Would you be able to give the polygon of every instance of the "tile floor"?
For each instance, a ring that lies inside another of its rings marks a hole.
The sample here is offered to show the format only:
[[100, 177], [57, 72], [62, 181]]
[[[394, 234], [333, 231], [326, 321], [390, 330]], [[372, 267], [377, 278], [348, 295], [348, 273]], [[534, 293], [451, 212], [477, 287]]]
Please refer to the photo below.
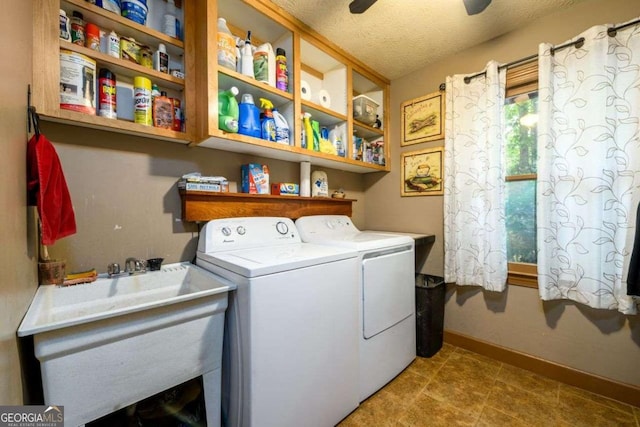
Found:
[[389, 384], [361, 404], [359, 408], [340, 423], [339, 427], [365, 426], [369, 427], [448, 426], [560, 426], [564, 427], [587, 426], [621, 426], [640, 427], [640, 409], [626, 404], [584, 391], [460, 348], [446, 344], [433, 358], [418, 358]]

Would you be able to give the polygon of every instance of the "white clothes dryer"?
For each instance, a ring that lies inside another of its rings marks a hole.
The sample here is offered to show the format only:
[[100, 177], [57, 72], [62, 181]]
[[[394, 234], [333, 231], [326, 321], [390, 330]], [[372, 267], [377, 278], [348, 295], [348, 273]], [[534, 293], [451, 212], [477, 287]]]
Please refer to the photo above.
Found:
[[416, 351], [414, 239], [408, 236], [358, 230], [349, 217], [337, 215], [304, 216], [295, 221], [303, 241], [314, 243], [354, 249], [358, 251], [360, 265], [358, 278], [359, 298], [358, 312], [359, 316], [359, 397], [361, 402], [381, 388], [403, 370], [415, 359]]
[[207, 223], [200, 233], [196, 264], [236, 284], [238, 290], [230, 293], [223, 356], [223, 422], [228, 427], [285, 427], [314, 426], [323, 427], [335, 425], [358, 406], [358, 347], [355, 343], [358, 336], [357, 302], [358, 294], [355, 278], [358, 274], [357, 252], [352, 249], [302, 243], [293, 221], [287, 218], [255, 217], [213, 220]]

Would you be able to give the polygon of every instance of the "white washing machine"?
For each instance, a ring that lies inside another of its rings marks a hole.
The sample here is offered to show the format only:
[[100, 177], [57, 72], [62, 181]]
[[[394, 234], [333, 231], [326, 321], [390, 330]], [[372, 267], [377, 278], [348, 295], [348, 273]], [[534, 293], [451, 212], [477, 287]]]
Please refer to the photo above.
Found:
[[335, 425], [358, 406], [358, 347], [355, 343], [358, 336], [358, 320], [357, 316], [358, 292], [355, 279], [358, 274], [358, 254], [354, 249], [302, 243], [293, 221], [287, 218], [254, 217], [215, 220], [208, 222], [200, 233], [196, 264], [236, 284], [238, 290], [230, 293], [223, 356], [223, 421], [226, 426], [287, 427], [312, 426], [325, 427]]
[[358, 230], [347, 216], [329, 215], [300, 217], [296, 222], [302, 241], [354, 249], [358, 251], [360, 265], [358, 277], [359, 299], [359, 400], [364, 400], [381, 388], [403, 370], [415, 359], [416, 353], [414, 246], [414, 239], [408, 236]]

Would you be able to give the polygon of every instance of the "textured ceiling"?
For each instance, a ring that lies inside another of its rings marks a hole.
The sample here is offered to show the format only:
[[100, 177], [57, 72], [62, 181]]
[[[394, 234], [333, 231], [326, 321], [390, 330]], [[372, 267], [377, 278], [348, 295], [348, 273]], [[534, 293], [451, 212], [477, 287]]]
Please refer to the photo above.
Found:
[[389, 79], [395, 79], [448, 56], [511, 31], [545, 15], [577, 3], [584, 0], [494, 0], [481, 14], [468, 16], [462, 0], [379, 0], [363, 14], [357, 15], [349, 13], [349, 0], [270, 0], [333, 42]]

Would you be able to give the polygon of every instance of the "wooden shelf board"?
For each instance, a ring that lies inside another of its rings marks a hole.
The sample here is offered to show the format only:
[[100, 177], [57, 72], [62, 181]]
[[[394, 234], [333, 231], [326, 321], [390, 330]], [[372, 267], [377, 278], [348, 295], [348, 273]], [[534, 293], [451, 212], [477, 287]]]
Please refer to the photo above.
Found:
[[281, 196], [238, 193], [218, 193], [198, 192], [179, 190], [182, 202], [182, 220], [187, 221], [207, 221], [215, 219], [235, 217], [274, 216], [287, 217], [295, 220], [301, 216], [327, 214], [352, 216], [352, 202], [357, 200], [349, 199], [316, 198], [293, 196]]
[[384, 137], [384, 130], [372, 127], [354, 119], [353, 122], [353, 126], [356, 136], [361, 137], [365, 139], [368, 139], [380, 137]]
[[192, 139], [189, 135], [183, 132], [178, 132], [166, 129], [143, 125], [129, 121], [113, 119], [83, 113], [70, 110], [60, 109], [55, 115], [51, 115], [44, 113], [39, 114], [43, 120], [90, 128], [112, 132], [120, 133], [181, 143], [188, 144]]
[[[220, 66], [218, 70], [218, 87], [222, 90], [226, 90], [233, 86], [238, 87], [240, 95], [248, 92], [255, 95], [257, 93], [259, 97], [269, 98], [274, 104], [277, 107], [285, 102], [289, 102], [293, 101], [293, 95], [289, 93], [276, 88], [230, 69]], [[254, 97], [254, 103], [259, 106], [259, 100]]]
[[219, 134], [211, 136], [198, 144], [191, 144], [204, 147], [258, 156], [280, 160], [293, 162], [310, 161], [312, 165], [322, 166], [334, 169], [360, 173], [366, 173], [384, 171], [389, 171], [388, 166], [372, 164], [318, 152], [311, 151], [298, 147], [282, 145], [243, 135], [225, 133], [219, 130]]

